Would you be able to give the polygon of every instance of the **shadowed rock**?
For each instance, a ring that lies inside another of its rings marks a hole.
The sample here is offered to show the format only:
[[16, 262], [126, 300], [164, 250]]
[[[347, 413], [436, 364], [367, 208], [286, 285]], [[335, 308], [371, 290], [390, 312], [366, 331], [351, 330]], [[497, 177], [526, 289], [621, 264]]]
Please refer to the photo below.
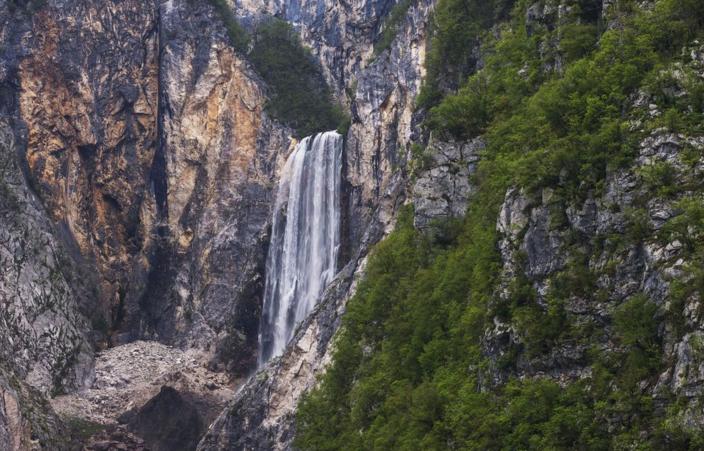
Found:
[[128, 413], [120, 417], [119, 421], [127, 424], [129, 429], [144, 439], [149, 448], [155, 451], [190, 451], [195, 449], [204, 429], [201, 419], [195, 407], [183, 399], [178, 391], [165, 385], [158, 394], [137, 411]]

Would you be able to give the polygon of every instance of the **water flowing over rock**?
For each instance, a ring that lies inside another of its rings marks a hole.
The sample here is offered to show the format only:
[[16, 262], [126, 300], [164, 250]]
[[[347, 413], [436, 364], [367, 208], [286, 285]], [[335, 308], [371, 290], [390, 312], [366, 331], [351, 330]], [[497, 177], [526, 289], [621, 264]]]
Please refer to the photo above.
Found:
[[274, 211], [272, 235], [267, 262], [267, 275], [260, 338], [260, 364], [281, 353], [293, 335], [296, 325], [310, 313], [335, 273], [340, 241], [340, 203], [343, 136], [335, 132], [327, 132], [302, 139], [288, 159], [281, 178]]

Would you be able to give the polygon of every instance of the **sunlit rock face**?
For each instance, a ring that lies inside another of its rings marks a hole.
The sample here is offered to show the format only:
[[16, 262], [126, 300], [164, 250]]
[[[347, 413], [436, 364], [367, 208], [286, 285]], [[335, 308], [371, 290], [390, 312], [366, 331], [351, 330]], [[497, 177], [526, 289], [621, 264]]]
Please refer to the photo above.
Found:
[[188, 347], [197, 347], [210, 353], [212, 365], [243, 375], [256, 365], [258, 322], [261, 311], [265, 264], [271, 213], [277, 179], [291, 145], [289, 130], [269, 118], [264, 110], [266, 94], [260, 79], [228, 43], [224, 30], [207, 2], [163, 1], [160, 7], [161, 78], [160, 117], [160, 147], [152, 167], [159, 220], [155, 233], [160, 244], [152, 259], [152, 270], [133, 324], [141, 335]]
[[17, 67], [19, 117], [27, 130], [24, 155], [31, 182], [52, 220], [65, 231], [77, 254], [96, 270], [95, 317], [118, 329], [128, 305], [134, 303], [148, 267], [142, 252], [151, 245], [151, 229], [155, 215], [150, 175], [156, 147], [158, 88], [158, 47], [156, 27], [156, 11], [149, 2], [131, 1], [102, 4], [91, 2], [72, 1], [50, 6], [33, 15], [28, 54]]
[[87, 270], [84, 278], [92, 293], [83, 310], [95, 328], [98, 346], [117, 345], [145, 337], [185, 347], [201, 348], [215, 367], [243, 374], [256, 364], [257, 333], [264, 279], [263, 271], [275, 181], [290, 146], [290, 130], [269, 119], [263, 108], [267, 97], [262, 82], [230, 45], [221, 23], [207, 2], [92, 2], [72, 0], [51, 2], [33, 15], [20, 11], [2, 14], [8, 21], [2, 32], [14, 46], [3, 57], [8, 114], [13, 120], [21, 166], [26, 168], [28, 179], [77, 265]]
[[[186, 349], [194, 348], [209, 367], [243, 376], [257, 366], [259, 324], [265, 288], [265, 270], [278, 180], [295, 145], [290, 130], [269, 117], [265, 108], [268, 89], [243, 57], [232, 49], [221, 21], [208, 2], [184, 0], [126, 1], [49, 0], [38, 12], [10, 11], [8, 5], [0, 5], [0, 34], [5, 45], [0, 60], [0, 113], [13, 135], [18, 175], [22, 171], [42, 235], [38, 261], [28, 260], [26, 275], [34, 273], [41, 286], [61, 287], [60, 309], [49, 316], [35, 315], [25, 302], [18, 311], [29, 319], [12, 339], [56, 326], [58, 331], [50, 345], [38, 340], [29, 356], [14, 351], [10, 358], [22, 378], [46, 391], [91, 384], [91, 345], [101, 348], [148, 338]], [[241, 2], [234, 12], [252, 23], [263, 14], [275, 14], [293, 23], [318, 61], [339, 102], [351, 112], [352, 124], [341, 149], [338, 248], [328, 265], [342, 271], [284, 352], [288, 364], [275, 370], [283, 375], [275, 390], [282, 401], [265, 421], [278, 431], [288, 430], [296, 402], [324, 367], [329, 344], [368, 247], [393, 228], [395, 213], [406, 199], [406, 160], [419, 118], [414, 115], [413, 101], [420, 87], [431, 0], [412, 4], [392, 46], [376, 55], [373, 46], [394, 1], [366, 0], [351, 2]], [[41, 309], [39, 290], [28, 295]], [[290, 435], [275, 441], [287, 447]], [[29, 207], [11, 217], [23, 219]], [[15, 340], [14, 350], [26, 347]]]

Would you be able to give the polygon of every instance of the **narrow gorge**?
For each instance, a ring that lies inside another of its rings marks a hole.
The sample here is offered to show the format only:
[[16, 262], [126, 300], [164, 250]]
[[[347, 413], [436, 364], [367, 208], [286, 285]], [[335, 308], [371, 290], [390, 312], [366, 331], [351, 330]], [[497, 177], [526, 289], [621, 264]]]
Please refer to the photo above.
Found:
[[209, 450], [700, 449], [704, 446], [704, 317], [704, 6], [695, 0], [0, 0], [0, 450], [175, 451]]

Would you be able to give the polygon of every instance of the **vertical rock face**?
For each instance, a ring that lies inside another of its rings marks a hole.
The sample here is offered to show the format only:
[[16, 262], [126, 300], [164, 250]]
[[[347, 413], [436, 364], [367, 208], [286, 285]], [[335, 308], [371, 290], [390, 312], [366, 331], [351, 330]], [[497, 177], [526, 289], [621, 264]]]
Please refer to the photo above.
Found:
[[58, 2], [34, 14], [32, 20], [31, 49], [28, 56], [20, 62], [18, 72], [20, 117], [27, 129], [25, 157], [30, 177], [52, 220], [65, 229], [83, 258], [97, 269], [99, 289], [95, 317], [119, 329], [127, 304], [134, 303], [144, 268], [139, 253], [149, 246], [154, 209], [149, 183], [150, 169], [155, 152], [157, 117], [157, 52], [156, 13], [152, 3], [134, 0], [104, 4], [86, 1]]
[[466, 210], [469, 198], [473, 191], [469, 178], [475, 173], [480, 151], [484, 149], [484, 142], [480, 137], [466, 143], [456, 142], [444, 142], [432, 136], [421, 160], [421, 167], [416, 169], [416, 179], [413, 185], [414, 224], [416, 228], [423, 230], [430, 229], [432, 221], [463, 217]]
[[64, 249], [54, 236], [55, 230], [45, 217], [37, 199], [28, 189], [16, 159], [17, 149], [13, 131], [8, 122], [0, 119], [0, 268], [0, 362], [43, 392], [48, 393], [81, 386], [89, 375], [92, 352], [87, 335], [88, 327], [87, 321], [79, 312], [79, 305], [87, 302], [86, 293], [76, 282], [77, 273]]
[[[27, 253], [26, 268], [7, 275], [8, 302], [18, 306], [7, 315], [22, 328], [0, 327], [0, 336], [17, 375], [45, 391], [79, 385], [90, 377], [89, 329], [97, 329], [94, 339], [102, 345], [118, 345], [141, 338], [155, 339], [177, 346], [202, 348], [213, 366], [244, 375], [256, 364], [257, 334], [264, 287], [264, 270], [276, 183], [286, 157], [293, 148], [289, 130], [269, 118], [265, 112], [266, 88], [244, 59], [233, 50], [209, 3], [187, 0], [123, 1], [51, 0], [37, 12], [0, 6], [0, 34], [5, 45], [0, 61], [0, 110], [17, 142], [17, 159], [8, 151], [23, 211], [8, 213], [9, 259], [29, 248], [19, 237], [29, 233], [38, 249]], [[344, 268], [313, 315], [299, 329], [289, 350], [266, 370], [276, 399], [253, 396], [252, 388], [244, 388], [238, 402], [264, 412], [256, 419], [240, 416], [245, 435], [259, 428], [277, 448], [290, 445], [291, 419], [297, 401], [327, 361], [328, 347], [368, 247], [392, 228], [395, 211], [405, 200], [405, 164], [414, 128], [413, 101], [421, 83], [427, 25], [432, 0], [413, 2], [391, 48], [377, 54], [372, 49], [394, 1], [361, 0], [350, 3], [302, 2], [238, 3], [237, 13], [250, 20], [262, 14], [275, 14], [293, 23], [320, 62], [340, 102], [349, 107], [354, 118], [344, 148], [341, 248], [337, 266]], [[9, 225], [23, 222], [35, 231], [14, 230]], [[31, 189], [22, 184], [21, 167]], [[9, 279], [21, 281], [17, 289]]]
[[341, 92], [351, 84], [351, 77], [369, 62], [366, 59], [371, 58], [373, 41], [382, 25], [382, 20], [388, 13], [396, 2], [392, 0], [355, 0], [348, 2], [338, 2], [307, 0], [268, 0], [264, 1], [252, 0], [234, 0], [235, 12], [246, 19], [255, 20], [263, 14], [276, 16], [293, 24], [300, 32], [303, 40], [322, 63], [326, 75], [334, 88]]
[[76, 0], [56, 1], [31, 14], [23, 9], [2, 11], [2, 33], [9, 48], [2, 58], [4, 113], [13, 119], [21, 163], [32, 186], [78, 267], [86, 268], [92, 295], [82, 305], [105, 344], [119, 345], [144, 336], [184, 347], [203, 348], [217, 365], [243, 374], [255, 364], [264, 264], [273, 188], [289, 143], [289, 131], [269, 119], [263, 109], [266, 98], [261, 81], [229, 45], [226, 34], [208, 2], [173, 1], [155, 2], [129, 1], [98, 3]]
[[256, 364], [257, 334], [264, 282], [264, 269], [275, 182], [290, 143], [288, 130], [269, 119], [263, 110], [266, 99], [260, 80], [229, 45], [223, 29], [206, 2], [196, 3], [184, 0], [163, 2], [160, 7], [161, 27], [161, 144], [154, 166], [154, 185], [160, 220], [157, 232], [161, 245], [152, 262], [153, 270], [134, 322], [140, 321], [142, 333], [175, 344], [200, 347], [210, 352], [215, 362], [224, 364], [237, 373], [245, 373]]

